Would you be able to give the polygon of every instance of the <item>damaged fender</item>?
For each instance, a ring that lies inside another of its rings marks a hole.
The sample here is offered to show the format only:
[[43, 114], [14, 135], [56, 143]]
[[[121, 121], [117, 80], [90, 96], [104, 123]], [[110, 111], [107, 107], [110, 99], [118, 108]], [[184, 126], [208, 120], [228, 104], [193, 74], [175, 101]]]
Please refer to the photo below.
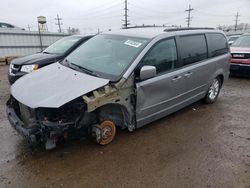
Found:
[[134, 117], [134, 97], [135, 93], [134, 86], [134, 77], [132, 76], [128, 79], [122, 78], [119, 82], [113, 85], [107, 85], [88, 94], [83, 96], [84, 101], [87, 105], [87, 111], [90, 112], [99, 111], [99, 116], [101, 120], [107, 119], [111, 119], [119, 126], [123, 128], [128, 128], [131, 126], [135, 126]]

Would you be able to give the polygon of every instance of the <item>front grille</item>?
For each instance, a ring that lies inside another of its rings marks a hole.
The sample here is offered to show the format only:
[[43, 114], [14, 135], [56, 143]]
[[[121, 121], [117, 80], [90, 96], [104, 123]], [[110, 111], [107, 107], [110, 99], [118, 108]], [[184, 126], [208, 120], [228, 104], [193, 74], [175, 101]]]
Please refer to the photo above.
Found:
[[232, 58], [235, 59], [250, 59], [250, 53], [232, 53]]
[[20, 65], [17, 65], [13, 64], [13, 68], [18, 69], [20, 68]]

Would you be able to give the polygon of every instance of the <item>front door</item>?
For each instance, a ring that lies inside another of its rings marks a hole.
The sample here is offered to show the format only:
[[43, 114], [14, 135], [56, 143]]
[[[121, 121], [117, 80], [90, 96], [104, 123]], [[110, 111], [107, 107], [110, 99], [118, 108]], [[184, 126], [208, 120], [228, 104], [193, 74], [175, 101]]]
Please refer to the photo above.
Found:
[[176, 68], [177, 58], [176, 43], [174, 39], [168, 39], [160, 42], [153, 47], [143, 59], [140, 66], [147, 65], [151, 65], [156, 67], [157, 73], [156, 77], [146, 80], [138, 81], [136, 85], [137, 93], [137, 103], [136, 112], [137, 126], [139, 127], [176, 111], [194, 102], [203, 97], [204, 97], [206, 85], [208, 81], [208, 75], [211, 75], [212, 68], [211, 67], [211, 62], [207, 61], [207, 47], [205, 37], [204, 35], [197, 35], [193, 36], [184, 36], [179, 39], [180, 43], [181, 63], [182, 67]]
[[182, 89], [185, 88], [183, 84], [185, 84], [181, 76], [183, 73], [181, 69], [177, 70], [177, 64], [178, 60], [177, 55], [176, 43], [174, 38], [170, 38], [159, 42], [154, 46], [151, 49], [145, 56], [141, 62], [139, 67], [146, 65], [156, 66], [157, 76], [146, 80], [139, 81], [136, 83], [137, 95], [136, 117], [137, 121], [137, 128], [162, 117], [170, 113], [171, 109], [182, 100], [181, 94], [186, 91]]

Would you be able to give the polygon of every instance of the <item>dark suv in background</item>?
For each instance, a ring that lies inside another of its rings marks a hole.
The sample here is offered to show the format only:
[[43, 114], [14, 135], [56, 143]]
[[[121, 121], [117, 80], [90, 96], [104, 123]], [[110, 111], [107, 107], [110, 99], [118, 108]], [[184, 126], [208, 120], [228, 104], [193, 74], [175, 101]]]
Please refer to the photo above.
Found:
[[8, 77], [10, 85], [11, 84], [13, 84], [17, 79], [26, 74], [45, 66], [61, 60], [63, 59], [80, 45], [93, 36], [86, 36], [74, 35], [76, 36], [71, 36], [65, 37], [57, 41], [44, 50], [43, 52], [27, 56], [22, 57], [12, 60], [10, 65]]

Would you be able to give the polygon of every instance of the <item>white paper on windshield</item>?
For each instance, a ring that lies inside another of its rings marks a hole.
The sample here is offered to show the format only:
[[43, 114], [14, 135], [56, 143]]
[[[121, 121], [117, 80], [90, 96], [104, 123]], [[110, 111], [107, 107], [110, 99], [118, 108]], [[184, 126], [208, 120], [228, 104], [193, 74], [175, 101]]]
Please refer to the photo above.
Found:
[[137, 41], [127, 40], [124, 44], [137, 48], [141, 46], [142, 44], [143, 43], [135, 42]]

